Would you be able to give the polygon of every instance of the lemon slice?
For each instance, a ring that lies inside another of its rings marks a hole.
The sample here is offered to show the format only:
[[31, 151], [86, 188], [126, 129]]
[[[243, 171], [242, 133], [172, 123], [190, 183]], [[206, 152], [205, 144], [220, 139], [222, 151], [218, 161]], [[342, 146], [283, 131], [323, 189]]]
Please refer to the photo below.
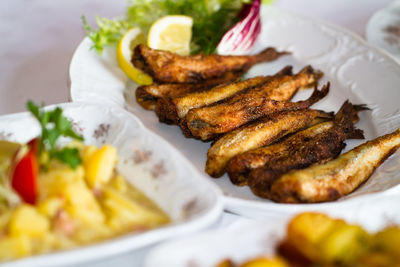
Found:
[[140, 85], [148, 85], [153, 83], [152, 77], [138, 69], [133, 66], [131, 62], [132, 55], [134, 47], [138, 44], [143, 43], [145, 39], [139, 28], [132, 28], [126, 32], [119, 42], [117, 49], [117, 60], [119, 66], [129, 78]]
[[150, 48], [164, 50], [176, 53], [180, 55], [188, 55], [190, 51], [190, 47], [189, 47], [192, 31], [193, 20], [191, 17], [180, 15], [172, 15], [170, 16], [165, 16], [159, 19], [153, 23], [149, 31], [148, 38], [148, 45]]

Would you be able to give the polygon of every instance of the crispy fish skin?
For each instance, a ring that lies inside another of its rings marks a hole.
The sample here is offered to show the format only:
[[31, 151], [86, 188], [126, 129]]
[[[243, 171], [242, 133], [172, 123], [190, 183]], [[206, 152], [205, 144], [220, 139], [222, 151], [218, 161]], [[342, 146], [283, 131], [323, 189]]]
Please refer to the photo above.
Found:
[[[300, 89], [313, 87], [317, 85], [319, 80], [324, 74], [318, 70], [314, 70], [312, 66], [308, 65], [301, 70], [292, 77], [295, 82], [296, 80], [301, 83], [294, 86], [290, 86], [290, 84], [285, 84], [288, 86], [279, 86], [273, 87], [270, 83], [266, 83], [259, 88], [257, 88], [256, 92], [262, 94], [267, 97], [274, 100], [281, 101], [286, 101], [291, 99], [296, 93]], [[282, 77], [281, 83], [285, 83], [289, 78]]]
[[203, 93], [196, 93], [179, 98], [173, 100], [172, 102], [176, 107], [179, 118], [185, 117], [190, 109], [197, 108], [213, 104], [220, 101], [231, 97], [238, 93], [243, 91], [249, 88], [255, 88], [269, 82], [273, 79], [279, 77], [288, 76], [292, 76], [292, 66], [286, 66], [274, 75], [264, 76], [259, 76], [234, 83], [214, 87], [211, 91]]
[[364, 138], [362, 131], [354, 127], [353, 118], [357, 116], [357, 109], [350, 103], [346, 101], [338, 113], [335, 118], [333, 127], [316, 135], [311, 138], [308, 137], [301, 140], [298, 139], [291, 143], [291, 148], [284, 153], [273, 155], [263, 167], [252, 170], [248, 176], [248, 184], [254, 194], [261, 197], [270, 198], [270, 187], [279, 177], [293, 169], [300, 169], [305, 168], [315, 163], [319, 163], [330, 160], [337, 157], [345, 146], [344, 142], [347, 138], [352, 137]]
[[234, 158], [228, 164], [228, 173], [232, 183], [240, 185], [248, 184], [256, 195], [267, 197], [270, 185], [277, 177], [290, 170], [296, 168], [304, 168], [318, 161], [326, 160], [338, 156], [344, 145], [344, 140], [351, 138], [364, 139], [362, 131], [354, 127], [354, 123], [358, 121], [358, 112], [367, 109], [364, 105], [354, 105], [346, 101], [335, 116], [334, 121], [321, 123], [301, 131], [276, 144], [249, 151]]
[[272, 184], [271, 189], [271, 197], [273, 201], [288, 203], [309, 203], [331, 201], [335, 200], [354, 191], [359, 185], [367, 180], [378, 166], [384, 162], [386, 158], [396, 151], [400, 146], [400, 128], [392, 133], [377, 138], [367, 142], [324, 164], [317, 164], [305, 169], [292, 171], [284, 175]]
[[177, 84], [154, 84], [150, 85], [140, 86], [136, 89], [136, 99], [139, 104], [144, 108], [148, 110], [155, 110], [158, 98], [171, 98], [194, 92], [199, 91], [207, 90], [211, 86], [204, 84], [181, 84], [175, 83]]
[[254, 123], [249, 124], [234, 130], [228, 133], [216, 141], [208, 150], [205, 171], [211, 176], [216, 178], [221, 176], [225, 171], [225, 166], [228, 161], [235, 156], [241, 153], [270, 144], [289, 134], [297, 131], [312, 124], [316, 118], [320, 118], [331, 119], [333, 115], [319, 110], [306, 109], [302, 110], [283, 112], [271, 118], [267, 117], [260, 120]]
[[236, 156], [231, 159], [228, 163], [226, 169], [230, 179], [233, 184], [241, 186], [247, 185], [249, 173], [253, 170], [262, 167], [268, 163], [274, 156], [288, 154], [293, 145], [294, 144], [303, 142], [304, 138], [306, 140], [313, 138], [318, 134], [330, 129], [333, 127], [333, 121], [328, 121], [319, 123], [311, 127], [301, 131], [278, 143], [258, 148]]
[[209, 79], [217, 78], [222, 76], [228, 72], [245, 72], [255, 64], [262, 62], [266, 62], [274, 60], [289, 53], [287, 52], [279, 52], [272, 48], [268, 48], [257, 54], [245, 56], [235, 56], [207, 55], [202, 54], [190, 56], [180, 56], [170, 52], [152, 49], [144, 45], [138, 45], [134, 50], [131, 62], [136, 67], [151, 75], [156, 81], [164, 83], [196, 83], [203, 82]]
[[155, 83], [150, 85], [139, 86], [136, 90], [136, 99], [139, 104], [144, 108], [148, 110], [155, 110], [158, 99], [163, 98], [173, 98], [195, 92], [205, 91], [217, 85], [235, 81], [239, 79], [244, 73], [238, 72], [229, 72], [220, 77], [215, 79], [211, 79], [201, 83], [177, 83], [159, 84]]
[[258, 76], [253, 78], [233, 83], [220, 85], [213, 88], [207, 91], [190, 93], [182, 96], [169, 99], [170, 98], [159, 99], [155, 110], [160, 122], [166, 122], [168, 121], [174, 124], [178, 124], [179, 120], [185, 117], [189, 110], [195, 107], [205, 106], [223, 99], [249, 87], [255, 86], [265, 82], [270, 78], [261, 76]]
[[204, 141], [213, 139], [220, 134], [228, 132], [241, 126], [249, 122], [268, 115], [285, 111], [298, 110], [307, 108], [327, 95], [329, 91], [329, 83], [319, 91], [316, 87], [309, 99], [297, 102], [279, 101], [273, 100], [266, 96], [261, 96], [256, 93], [254, 97], [250, 91], [239, 94], [224, 102], [209, 106], [190, 110], [186, 116], [187, 126], [193, 136], [199, 138]]
[[[256, 77], [232, 83], [219, 85], [207, 91], [197, 92], [187, 94], [180, 97], [159, 99], [155, 110], [160, 122], [164, 122], [174, 124], [179, 124], [180, 120], [184, 119], [190, 109], [206, 106], [230, 97], [239, 92], [251, 87], [262, 85], [272, 79], [272, 76], [258, 76]], [[292, 75], [292, 66], [286, 66], [276, 74], [273, 76]], [[191, 132], [187, 129], [189, 136]]]

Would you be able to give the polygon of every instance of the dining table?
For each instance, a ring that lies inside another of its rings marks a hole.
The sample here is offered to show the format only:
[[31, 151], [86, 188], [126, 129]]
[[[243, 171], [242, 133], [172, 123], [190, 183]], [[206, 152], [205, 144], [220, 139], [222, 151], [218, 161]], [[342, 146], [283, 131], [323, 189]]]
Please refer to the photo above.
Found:
[[[1, 0], [0, 5], [0, 34], [1, 38], [0, 47], [0, 115], [26, 111], [25, 102], [30, 100], [48, 105], [62, 103], [70, 101], [70, 92], [69, 67], [74, 51], [85, 36], [82, 19], [83, 14], [91, 25], [95, 25], [96, 16], [112, 18], [125, 13], [126, 0], [58, 0]], [[276, 0], [271, 4], [283, 10], [336, 25], [365, 39], [366, 25], [374, 13], [390, 4], [393, 0]], [[93, 262], [83, 263], [79, 266], [140, 266], [144, 258], [153, 245], [135, 251]], [[204, 230], [223, 228], [243, 219], [242, 217], [225, 211], [217, 223]]]

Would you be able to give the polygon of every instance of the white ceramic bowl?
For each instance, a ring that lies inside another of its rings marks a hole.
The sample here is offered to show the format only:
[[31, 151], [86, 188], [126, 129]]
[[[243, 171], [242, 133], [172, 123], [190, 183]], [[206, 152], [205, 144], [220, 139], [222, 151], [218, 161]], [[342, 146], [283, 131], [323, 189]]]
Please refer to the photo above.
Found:
[[[99, 259], [135, 250], [165, 239], [200, 230], [213, 224], [219, 217], [222, 211], [222, 203], [219, 190], [196, 170], [189, 161], [185, 158], [174, 148], [160, 137], [145, 128], [141, 122], [131, 114], [119, 108], [88, 104], [71, 103], [61, 105], [65, 114], [73, 123], [74, 128], [85, 137], [85, 143], [100, 145], [108, 143], [117, 147], [120, 158], [118, 170], [124, 176], [136, 187], [143, 192], [164, 210], [172, 219], [171, 223], [160, 228], [137, 234], [129, 234], [93, 245], [83, 247], [67, 251], [56, 252], [5, 263], [4, 266], [69, 266], [80, 263]], [[40, 129], [36, 120], [28, 113], [0, 116], [0, 138], [14, 141], [25, 142], [38, 135]]]

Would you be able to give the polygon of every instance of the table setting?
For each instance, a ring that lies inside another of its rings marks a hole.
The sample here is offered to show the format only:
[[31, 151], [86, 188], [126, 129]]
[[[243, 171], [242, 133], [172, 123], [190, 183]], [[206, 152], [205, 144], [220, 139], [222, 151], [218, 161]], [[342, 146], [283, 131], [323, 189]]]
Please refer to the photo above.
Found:
[[[114, 1], [96, 0], [55, 2], [43, 0], [27, 2], [6, 0], [0, 4], [1, 33], [6, 37], [2, 42], [0, 127], [4, 158], [0, 187], [0, 248], [11, 249], [0, 254], [1, 266], [172, 266], [176, 267], [227, 266], [310, 266], [318, 263], [336, 266], [391, 266], [399, 261], [395, 238], [400, 221], [400, 151], [400, 112], [398, 103], [400, 78], [399, 54], [400, 1], [301, 0], [247, 1], [200, 1]], [[53, 184], [50, 191], [43, 182], [65, 164], [70, 165], [69, 174], [83, 172], [74, 186]], [[37, 183], [37, 189], [27, 189], [27, 174], [21, 179], [25, 185], [17, 184], [18, 168], [29, 155], [37, 164], [33, 184]], [[46, 231], [35, 230], [35, 222], [43, 222], [47, 217], [45, 225]], [[155, 211], [160, 209], [168, 218], [162, 219]], [[135, 197], [142, 194], [155, 204]], [[170, 90], [165, 96], [156, 90]], [[33, 227], [25, 227], [30, 217]], [[67, 240], [56, 241], [63, 235]]]

